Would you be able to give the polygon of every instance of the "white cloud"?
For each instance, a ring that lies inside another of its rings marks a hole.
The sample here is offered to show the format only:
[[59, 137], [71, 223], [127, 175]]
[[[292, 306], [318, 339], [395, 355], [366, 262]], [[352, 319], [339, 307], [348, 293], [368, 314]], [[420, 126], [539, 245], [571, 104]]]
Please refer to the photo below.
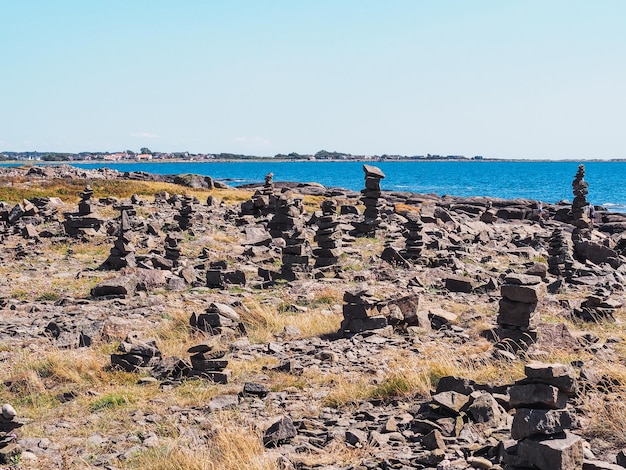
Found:
[[157, 134], [148, 132], [133, 132], [135, 133], [131, 133], [131, 137], [141, 138], [150, 139], [156, 139], [161, 137]]

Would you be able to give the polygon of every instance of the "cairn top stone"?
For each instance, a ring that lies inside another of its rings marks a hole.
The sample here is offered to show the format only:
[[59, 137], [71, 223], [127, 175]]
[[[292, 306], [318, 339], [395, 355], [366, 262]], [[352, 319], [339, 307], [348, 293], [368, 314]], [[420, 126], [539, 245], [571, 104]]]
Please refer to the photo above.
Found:
[[369, 165], [364, 164], [363, 166], [363, 170], [365, 173], [366, 177], [385, 178], [385, 174], [377, 167]]
[[535, 285], [541, 283], [541, 277], [533, 275], [525, 274], [510, 274], [505, 277], [504, 282], [505, 284], [526, 285]]

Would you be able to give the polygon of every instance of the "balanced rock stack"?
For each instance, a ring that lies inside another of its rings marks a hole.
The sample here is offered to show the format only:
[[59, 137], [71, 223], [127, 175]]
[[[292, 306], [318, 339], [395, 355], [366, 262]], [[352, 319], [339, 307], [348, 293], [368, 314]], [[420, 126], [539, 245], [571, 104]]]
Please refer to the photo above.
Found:
[[340, 327], [340, 332], [347, 333], [357, 333], [370, 330], [385, 328], [388, 324], [387, 318], [380, 314], [379, 301], [365, 285], [352, 290], [345, 292], [343, 298], [344, 303], [343, 308], [343, 320]]
[[577, 420], [574, 412], [567, 409], [567, 399], [576, 392], [576, 379], [572, 369], [562, 364], [531, 363], [525, 366], [526, 379], [521, 380], [509, 388], [510, 406], [516, 409], [511, 428], [511, 437], [518, 442], [505, 444], [504, 463], [507, 470], [534, 468], [542, 470], [581, 470], [583, 466], [583, 440], [568, 430], [577, 427]]
[[273, 173], [269, 172], [265, 177], [265, 180], [263, 188], [256, 191], [250, 200], [246, 201], [241, 204], [241, 215], [266, 215], [271, 212], [274, 202], [274, 192]]
[[168, 233], [165, 239], [165, 258], [171, 261], [176, 267], [181, 256], [181, 250], [179, 245], [181, 238], [178, 234]]
[[94, 192], [92, 188], [88, 185], [81, 194], [81, 200], [78, 205], [78, 212], [74, 213], [64, 213], [65, 219], [63, 223], [66, 232], [69, 236], [78, 237], [97, 234], [101, 228], [103, 224], [102, 220], [95, 216], [92, 198]]
[[174, 216], [174, 218], [178, 223], [181, 230], [187, 230], [191, 226], [192, 222], [192, 218], [195, 211], [194, 204], [194, 198], [191, 196], [185, 196], [182, 201], [181, 207], [178, 215]]
[[405, 250], [400, 254], [407, 259], [417, 259], [421, 257], [424, 243], [423, 241], [422, 234], [423, 226], [419, 212], [415, 211], [408, 211], [404, 216], [407, 220], [403, 234], [406, 240], [405, 243]]
[[228, 373], [223, 370], [228, 366], [228, 361], [222, 358], [226, 355], [226, 350], [215, 347], [207, 343], [203, 343], [187, 349], [191, 355], [190, 359], [192, 367], [187, 373], [188, 376], [205, 378], [217, 383], [224, 384], [228, 383]]
[[81, 200], [78, 205], [78, 214], [82, 215], [82, 216], [91, 214], [93, 212], [92, 207], [94, 201], [91, 199], [94, 193], [93, 188], [88, 184], [81, 193]]
[[499, 327], [497, 332], [498, 346], [504, 349], [509, 349], [513, 351], [524, 350], [537, 340], [537, 334], [536, 325], [538, 317], [535, 312], [538, 303], [546, 292], [546, 288], [539, 276], [520, 274], [509, 274], [505, 278], [501, 288], [502, 299], [500, 300], [497, 321]]
[[18, 420], [15, 409], [9, 404], [3, 404], [0, 419], [0, 464], [9, 464], [21, 454], [22, 450], [18, 443], [16, 441], [14, 430], [24, 425], [24, 423]]
[[585, 170], [584, 165], [579, 165], [578, 170], [572, 183], [574, 198], [572, 204], [571, 213], [575, 227], [572, 233], [572, 240], [574, 243], [574, 247], [585, 238], [590, 238], [589, 230], [591, 226], [591, 222], [586, 211], [588, 206], [586, 196], [588, 193], [588, 183], [584, 181]]
[[118, 237], [110, 251], [109, 256], [105, 262], [104, 266], [117, 270], [127, 267], [136, 267], [134, 237], [128, 215], [126, 210], [121, 210], [120, 225]]
[[245, 333], [245, 328], [238, 313], [231, 306], [215, 302], [210, 304], [203, 314], [196, 315], [195, 311], [190, 318], [190, 326], [204, 332], [214, 335], [229, 333], [234, 334]]
[[270, 233], [273, 238], [283, 238], [285, 241], [285, 245], [282, 249], [282, 265], [281, 276], [286, 279], [295, 279], [300, 278], [310, 271], [309, 264], [309, 260], [310, 248], [304, 228], [304, 223], [302, 216], [304, 209], [301, 198], [290, 197], [290, 193], [285, 193], [275, 200], [275, 213], [268, 225]]
[[111, 364], [120, 368], [128, 372], [136, 372], [141, 370], [141, 368], [148, 368], [157, 365], [161, 358], [161, 353], [156, 344], [155, 339], [139, 339], [139, 335], [135, 333], [131, 333], [126, 338], [119, 346], [116, 354], [111, 354]]
[[361, 192], [362, 196], [361, 201], [365, 206], [363, 222], [356, 224], [357, 232], [364, 234], [370, 234], [377, 229], [381, 222], [380, 215], [380, 211], [384, 206], [384, 200], [381, 199], [381, 193], [380, 180], [385, 177], [384, 173], [378, 168], [370, 165], [363, 165], [363, 170], [365, 174], [365, 188]]
[[314, 240], [318, 245], [319, 248], [314, 249], [313, 253], [315, 257], [315, 267], [323, 267], [336, 265], [342, 252], [341, 248], [342, 244], [341, 236], [341, 232], [337, 230], [339, 223], [337, 216], [337, 205], [335, 201], [331, 199], [326, 199], [321, 204], [322, 214], [318, 219], [317, 224], [318, 228]]
[[563, 276], [567, 278], [571, 277], [573, 270], [573, 260], [570, 254], [570, 247], [565, 237], [561, 228], [555, 228], [549, 239], [549, 243], [548, 252], [549, 256], [548, 261], [548, 271], [552, 274], [558, 276]]
[[611, 321], [615, 321], [614, 313], [624, 305], [620, 301], [610, 298], [611, 293], [607, 290], [601, 287], [585, 299], [581, 304], [580, 309], [574, 309], [574, 315], [588, 322]]

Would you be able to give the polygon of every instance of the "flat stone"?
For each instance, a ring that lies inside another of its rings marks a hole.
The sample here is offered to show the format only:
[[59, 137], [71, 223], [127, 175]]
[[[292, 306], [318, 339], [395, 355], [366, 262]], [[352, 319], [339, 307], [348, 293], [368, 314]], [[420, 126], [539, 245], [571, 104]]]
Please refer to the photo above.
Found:
[[550, 435], [559, 433], [576, 426], [577, 422], [575, 415], [570, 410], [550, 410], [523, 408], [517, 408], [516, 413], [513, 418], [511, 429], [511, 436], [513, 439], [520, 440], [527, 437], [538, 434]]
[[436, 394], [432, 396], [432, 401], [453, 412], [458, 414], [464, 406], [469, 402], [469, 396], [453, 391], [449, 391]]
[[509, 388], [510, 406], [514, 408], [527, 407], [535, 407], [557, 409], [565, 408], [567, 401], [567, 395], [559, 390], [557, 387], [545, 384], [529, 384], [525, 385], [515, 385]]
[[541, 277], [537, 275], [523, 274], [517, 274], [513, 273], [515, 274], [510, 274], [506, 276], [504, 280], [504, 284], [527, 285], [536, 285], [542, 283]]
[[581, 438], [569, 432], [565, 432], [561, 437], [529, 437], [519, 442], [518, 447], [518, 454], [520, 458], [535, 466], [541, 470], [581, 470], [583, 463], [583, 442]]
[[503, 284], [501, 287], [501, 295], [511, 301], [520, 302], [531, 304], [535, 304], [541, 300], [547, 291], [545, 284], [529, 285]]
[[576, 373], [572, 367], [562, 364], [529, 363], [525, 367], [525, 374], [529, 380], [545, 383], [555, 386], [560, 390], [568, 394], [573, 394], [576, 390]]

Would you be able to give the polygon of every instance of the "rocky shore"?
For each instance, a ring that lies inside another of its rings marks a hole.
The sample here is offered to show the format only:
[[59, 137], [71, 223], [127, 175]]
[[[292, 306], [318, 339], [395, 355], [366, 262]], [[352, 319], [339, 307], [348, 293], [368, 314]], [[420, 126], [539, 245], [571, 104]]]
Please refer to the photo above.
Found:
[[[583, 166], [572, 178], [573, 204], [384, 192], [384, 174], [375, 166], [363, 165], [363, 191], [356, 192], [314, 184], [274, 182], [271, 174], [235, 203], [220, 196], [231, 189], [206, 177], [190, 175], [164, 176], [66, 167], [0, 168], [0, 180], [7, 186], [34, 186], [51, 179], [85, 180], [79, 203], [71, 204], [54, 195], [15, 202], [0, 202], [1, 269], [0, 290], [0, 397], [5, 402], [0, 419], [0, 468], [179, 468], [376, 469], [501, 469], [582, 470], [626, 468], [626, 407], [621, 404], [626, 388], [623, 309], [626, 268], [626, 216], [596, 207], [590, 219]], [[232, 426], [258, 446], [254, 458], [237, 465], [200, 463]], [[179, 190], [119, 199], [93, 191], [97, 180], [144, 181], [176, 184]], [[71, 357], [79, 374], [126, 381], [114, 390], [106, 383], [59, 374], [48, 354]], [[187, 466], [158, 466], [140, 459], [165, 450], [190, 453]], [[24, 357], [48, 360], [26, 371]], [[84, 357], [92, 357], [91, 367], [79, 365]], [[121, 392], [125, 398], [119, 404], [112, 397]], [[202, 200], [190, 190], [205, 190]]]

